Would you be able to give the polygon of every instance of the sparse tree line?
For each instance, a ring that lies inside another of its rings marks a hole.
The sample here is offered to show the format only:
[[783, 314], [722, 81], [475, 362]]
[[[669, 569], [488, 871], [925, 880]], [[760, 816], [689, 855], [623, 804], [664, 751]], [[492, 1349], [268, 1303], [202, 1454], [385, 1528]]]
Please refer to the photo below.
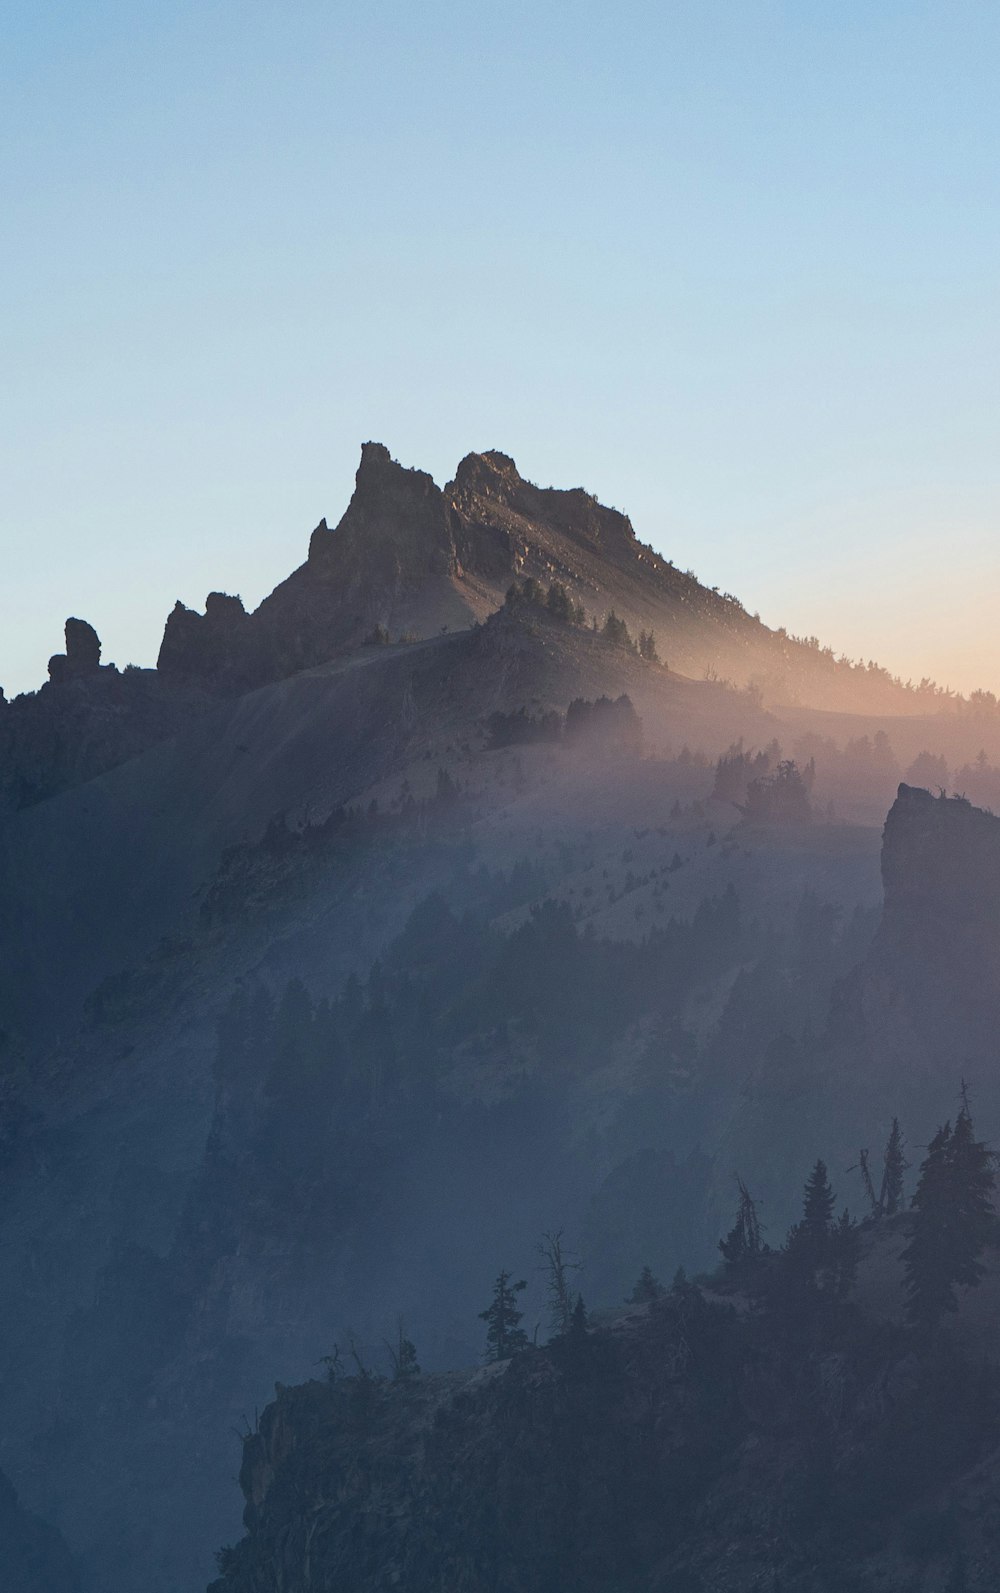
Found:
[[567, 589], [561, 582], [553, 581], [547, 589], [534, 577], [528, 577], [522, 583], [514, 582], [506, 592], [506, 605], [513, 608], [519, 605], [528, 605], [545, 610], [554, 618], [601, 635], [612, 645], [625, 648], [648, 662], [661, 663], [657, 650], [655, 635], [652, 630], [640, 630], [637, 638], [633, 638], [625, 621], [612, 610], [608, 611], [602, 621], [595, 615], [588, 617], [582, 604], [574, 602]]
[[[733, 1226], [719, 1242], [722, 1274], [692, 1283], [680, 1267], [668, 1291], [646, 1265], [642, 1270], [626, 1303], [652, 1306], [704, 1286], [725, 1293], [737, 1289], [780, 1322], [808, 1321], [820, 1309], [845, 1303], [855, 1288], [864, 1232], [906, 1210], [904, 1179], [908, 1166], [899, 1120], [894, 1117], [885, 1150], [879, 1187], [874, 1181], [866, 1151], [858, 1164], [870, 1210], [861, 1224], [845, 1208], [836, 1216], [837, 1201], [825, 1162], [818, 1158], [804, 1186], [801, 1214], [776, 1250], [767, 1243], [757, 1203], [743, 1180], [737, 1177], [738, 1199]], [[965, 1086], [956, 1120], [940, 1126], [927, 1148], [910, 1205], [909, 1239], [902, 1253], [907, 1322], [915, 1329], [930, 1330], [959, 1309], [959, 1290], [972, 1290], [984, 1277], [983, 1253], [1000, 1242], [1000, 1224], [993, 1206], [997, 1160], [986, 1144], [976, 1138]], [[588, 1331], [588, 1315], [574, 1276], [582, 1269], [559, 1231], [545, 1233], [537, 1247], [545, 1280], [550, 1340], [577, 1339]], [[503, 1266], [494, 1280], [490, 1300], [478, 1316], [485, 1325], [484, 1362], [504, 1362], [538, 1342], [538, 1325], [529, 1339], [520, 1299], [529, 1284]], [[420, 1374], [416, 1351], [399, 1317], [395, 1340], [384, 1342], [391, 1362], [391, 1381], [403, 1384]], [[373, 1377], [352, 1339], [347, 1350], [324, 1358], [332, 1378], [350, 1361], [360, 1376]]]
[[[964, 1083], [957, 1118], [940, 1126], [928, 1145], [909, 1206], [909, 1237], [902, 1254], [907, 1319], [912, 1326], [930, 1328], [959, 1309], [959, 1291], [974, 1288], [984, 1277], [983, 1253], [1000, 1242], [1000, 1223], [995, 1212], [996, 1156], [976, 1135]], [[790, 1230], [782, 1247], [774, 1252], [765, 1242], [756, 1204], [742, 1180], [738, 1180], [739, 1200], [734, 1225], [719, 1246], [729, 1276], [773, 1299], [804, 1292], [846, 1298], [855, 1285], [863, 1230], [905, 1212], [905, 1174], [909, 1167], [899, 1120], [894, 1117], [883, 1155], [881, 1175], [876, 1187], [867, 1150], [861, 1150], [858, 1165], [869, 1210], [861, 1225], [851, 1218], [846, 1207], [835, 1220], [836, 1200], [825, 1163], [818, 1159], [805, 1186], [802, 1217]]]

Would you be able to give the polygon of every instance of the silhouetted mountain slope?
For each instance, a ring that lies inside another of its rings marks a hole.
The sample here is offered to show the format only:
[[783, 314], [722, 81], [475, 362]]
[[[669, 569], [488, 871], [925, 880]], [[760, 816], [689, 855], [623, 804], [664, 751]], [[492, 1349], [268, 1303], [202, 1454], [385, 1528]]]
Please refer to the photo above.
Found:
[[[805, 1593], [875, 1593], [876, 1589], [992, 1588], [1000, 1577], [995, 1490], [1000, 1462], [997, 1369], [961, 1355], [953, 1335], [924, 1341], [870, 1310], [819, 1299], [802, 1319], [787, 1304], [698, 1289], [684, 1281], [656, 1300], [481, 1370], [392, 1384], [343, 1372], [338, 1381], [280, 1389], [244, 1443], [245, 1539], [222, 1553], [213, 1593], [315, 1588], [375, 1593], [395, 1587], [438, 1593], [751, 1593], [773, 1588]], [[897, 1228], [863, 1235], [866, 1271], [898, 1280]]]

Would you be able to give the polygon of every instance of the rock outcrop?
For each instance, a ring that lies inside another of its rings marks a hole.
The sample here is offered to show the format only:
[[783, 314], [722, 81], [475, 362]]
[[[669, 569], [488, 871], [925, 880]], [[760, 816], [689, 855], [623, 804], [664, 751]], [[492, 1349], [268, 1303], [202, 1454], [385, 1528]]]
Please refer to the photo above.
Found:
[[175, 681], [152, 670], [130, 667], [120, 672], [113, 664], [101, 665], [101, 643], [94, 627], [79, 618], [68, 618], [65, 625], [66, 651], [49, 659], [49, 679], [37, 691], [7, 701], [0, 692], [0, 812], [21, 809], [100, 774], [170, 736], [211, 707], [213, 699], [197, 681]]
[[66, 653], [53, 655], [48, 664], [49, 679], [56, 684], [62, 684], [71, 679], [95, 675], [100, 668], [101, 646], [97, 633], [89, 623], [71, 616], [65, 623]]
[[158, 673], [168, 680], [198, 681], [235, 690], [243, 689], [255, 683], [248, 671], [249, 663], [247, 641], [248, 617], [241, 598], [214, 591], [207, 596], [204, 615], [186, 607], [178, 600], [167, 620], [157, 662]]
[[1000, 819], [959, 797], [940, 796], [903, 784], [885, 822], [882, 852], [884, 905], [879, 928], [865, 960], [840, 991], [830, 1020], [831, 1047], [826, 1086], [830, 1101], [849, 1099], [852, 1078], [863, 1084], [873, 1101], [881, 1099], [886, 1117], [899, 1110], [901, 1091], [905, 1088], [911, 1111], [930, 1121], [954, 1116], [962, 1078], [972, 1085], [977, 1108], [991, 1132], [1000, 1119], [1000, 1070], [997, 1066], [996, 1036], [1000, 1023], [1000, 956], [995, 929], [1000, 915]]

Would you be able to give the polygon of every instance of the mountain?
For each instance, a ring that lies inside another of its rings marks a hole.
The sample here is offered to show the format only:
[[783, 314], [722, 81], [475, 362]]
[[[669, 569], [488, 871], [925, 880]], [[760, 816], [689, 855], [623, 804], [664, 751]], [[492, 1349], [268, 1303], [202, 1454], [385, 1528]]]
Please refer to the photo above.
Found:
[[443, 490], [424, 472], [399, 466], [382, 444], [364, 444], [353, 497], [334, 531], [322, 520], [310, 537], [308, 559], [248, 616], [238, 599], [211, 593], [202, 616], [178, 604], [167, 622], [157, 668], [172, 678], [242, 689], [326, 662], [343, 649], [356, 647], [381, 628], [390, 635], [422, 638], [473, 625], [498, 608], [515, 578], [561, 583], [586, 614], [602, 623], [611, 609], [634, 631], [653, 629], [672, 668], [700, 680], [707, 672], [742, 686], [754, 680], [770, 699], [917, 712], [934, 696], [901, 690], [885, 673], [839, 665], [830, 652], [768, 629], [733, 597], [709, 590], [638, 540], [627, 515], [601, 505], [586, 490], [541, 489], [522, 479], [513, 460], [498, 451], [467, 455]]
[[652, 633], [672, 671], [695, 680], [722, 679], [753, 690], [769, 706], [802, 704], [828, 710], [908, 716], [968, 705], [928, 683], [907, 688], [874, 665], [853, 665], [827, 648], [767, 628], [733, 596], [708, 589], [638, 540], [628, 518], [583, 490], [540, 489], [521, 478], [512, 459], [499, 452], [467, 455], [443, 490], [424, 472], [400, 466], [380, 443], [363, 447], [353, 497], [334, 530], [323, 519], [310, 536], [307, 559], [250, 614], [236, 595], [209, 593], [203, 614], [178, 602], [167, 619], [155, 671], [100, 665], [101, 645], [91, 625], [73, 617], [66, 622], [66, 652], [51, 658], [46, 685], [7, 704], [0, 692], [0, 806], [22, 807], [91, 777], [174, 735], [211, 710], [213, 702], [354, 654], [367, 642], [426, 639], [475, 626], [500, 608], [513, 581], [562, 585], [587, 622], [603, 624], [609, 611], [623, 619], [633, 635]]
[[[881, 830], [900, 783], [936, 784], [1000, 806], [1000, 723], [989, 708], [907, 693], [774, 635], [641, 548], [626, 520], [585, 495], [532, 488], [501, 455], [470, 456], [445, 492], [369, 444], [345, 520], [313, 535], [308, 562], [252, 614], [221, 596], [202, 615], [171, 617], [157, 671], [114, 671], [81, 621], [40, 692], [0, 707], [7, 806], [0, 819], [0, 1254], [9, 1307], [0, 1316], [0, 1461], [27, 1506], [63, 1533], [96, 1593], [170, 1593], [208, 1581], [213, 1547], [238, 1531], [234, 1439], [281, 1378], [301, 1384], [338, 1345], [376, 1356], [401, 1311], [434, 1377], [479, 1356], [477, 1313], [499, 1266], [523, 1268], [532, 1322], [543, 1314], [533, 1260], [540, 1235], [562, 1227], [583, 1263], [589, 1303], [614, 1306], [647, 1262], [663, 1276], [709, 1264], [731, 1219], [735, 1170], [752, 1184], [775, 1235], [791, 1220], [813, 1155], [848, 1169], [899, 1112], [914, 1143], [947, 1114], [967, 1069], [989, 1132], [996, 1107], [988, 1049], [993, 818], [963, 802], [902, 792]], [[801, 682], [845, 681], [850, 710], [739, 685], [736, 658], [802, 660]], [[836, 1177], [840, 1199], [864, 1201], [856, 1173]], [[982, 969], [982, 1008], [968, 1007], [973, 967]]]

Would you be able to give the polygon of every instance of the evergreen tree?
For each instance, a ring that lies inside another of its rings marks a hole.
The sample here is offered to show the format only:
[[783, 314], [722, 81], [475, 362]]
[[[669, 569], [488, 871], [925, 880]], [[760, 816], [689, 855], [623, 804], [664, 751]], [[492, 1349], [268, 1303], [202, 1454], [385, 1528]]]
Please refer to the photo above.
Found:
[[629, 631], [626, 622], [618, 617], [612, 609], [606, 616], [603, 629], [603, 634], [608, 641], [619, 646], [633, 647]]
[[904, 1174], [909, 1165], [903, 1154], [904, 1143], [898, 1118], [894, 1117], [884, 1155], [883, 1172], [878, 1205], [879, 1215], [892, 1216], [902, 1209], [904, 1196]]
[[663, 1293], [663, 1288], [647, 1264], [642, 1270], [627, 1303], [642, 1304], [649, 1304], [660, 1298]]
[[802, 1227], [818, 1246], [829, 1236], [835, 1204], [835, 1195], [830, 1185], [826, 1164], [819, 1158], [805, 1186]]
[[979, 1283], [984, 1273], [980, 1258], [984, 1249], [996, 1239], [997, 1223], [992, 1203], [996, 1182], [993, 1153], [975, 1135], [966, 1090], [963, 1083], [962, 1106], [953, 1128], [947, 1122], [931, 1140], [913, 1199], [914, 1223], [912, 1238], [903, 1253], [908, 1300], [907, 1309], [911, 1322], [933, 1325], [942, 1314], [957, 1311], [956, 1287], [971, 1288]]
[[806, 1183], [804, 1190], [803, 1217], [790, 1232], [786, 1247], [789, 1255], [814, 1269], [824, 1264], [828, 1259], [833, 1228], [833, 1214], [836, 1198], [830, 1184], [826, 1166], [822, 1159], [818, 1159]]
[[517, 1295], [527, 1287], [526, 1279], [511, 1284], [511, 1274], [502, 1269], [495, 1281], [491, 1304], [478, 1315], [487, 1325], [485, 1360], [489, 1363], [509, 1359], [528, 1344], [527, 1334], [519, 1325], [524, 1314], [517, 1306]]
[[952, 1248], [954, 1220], [954, 1205], [951, 1186], [950, 1148], [953, 1129], [947, 1121], [932, 1138], [920, 1168], [917, 1186], [912, 1202], [914, 1213], [913, 1235], [902, 1254], [907, 1296], [907, 1314], [912, 1323], [934, 1324], [943, 1312], [953, 1312], [958, 1309], [954, 1285]]
[[993, 1197], [996, 1185], [995, 1158], [985, 1143], [976, 1139], [965, 1088], [963, 1083], [963, 1105], [957, 1117], [950, 1145], [950, 1155], [955, 1216], [957, 1249], [954, 1258], [954, 1280], [963, 1287], [973, 1287], [981, 1281], [985, 1270], [980, 1260], [983, 1250], [997, 1239], [997, 1222], [993, 1204]]

